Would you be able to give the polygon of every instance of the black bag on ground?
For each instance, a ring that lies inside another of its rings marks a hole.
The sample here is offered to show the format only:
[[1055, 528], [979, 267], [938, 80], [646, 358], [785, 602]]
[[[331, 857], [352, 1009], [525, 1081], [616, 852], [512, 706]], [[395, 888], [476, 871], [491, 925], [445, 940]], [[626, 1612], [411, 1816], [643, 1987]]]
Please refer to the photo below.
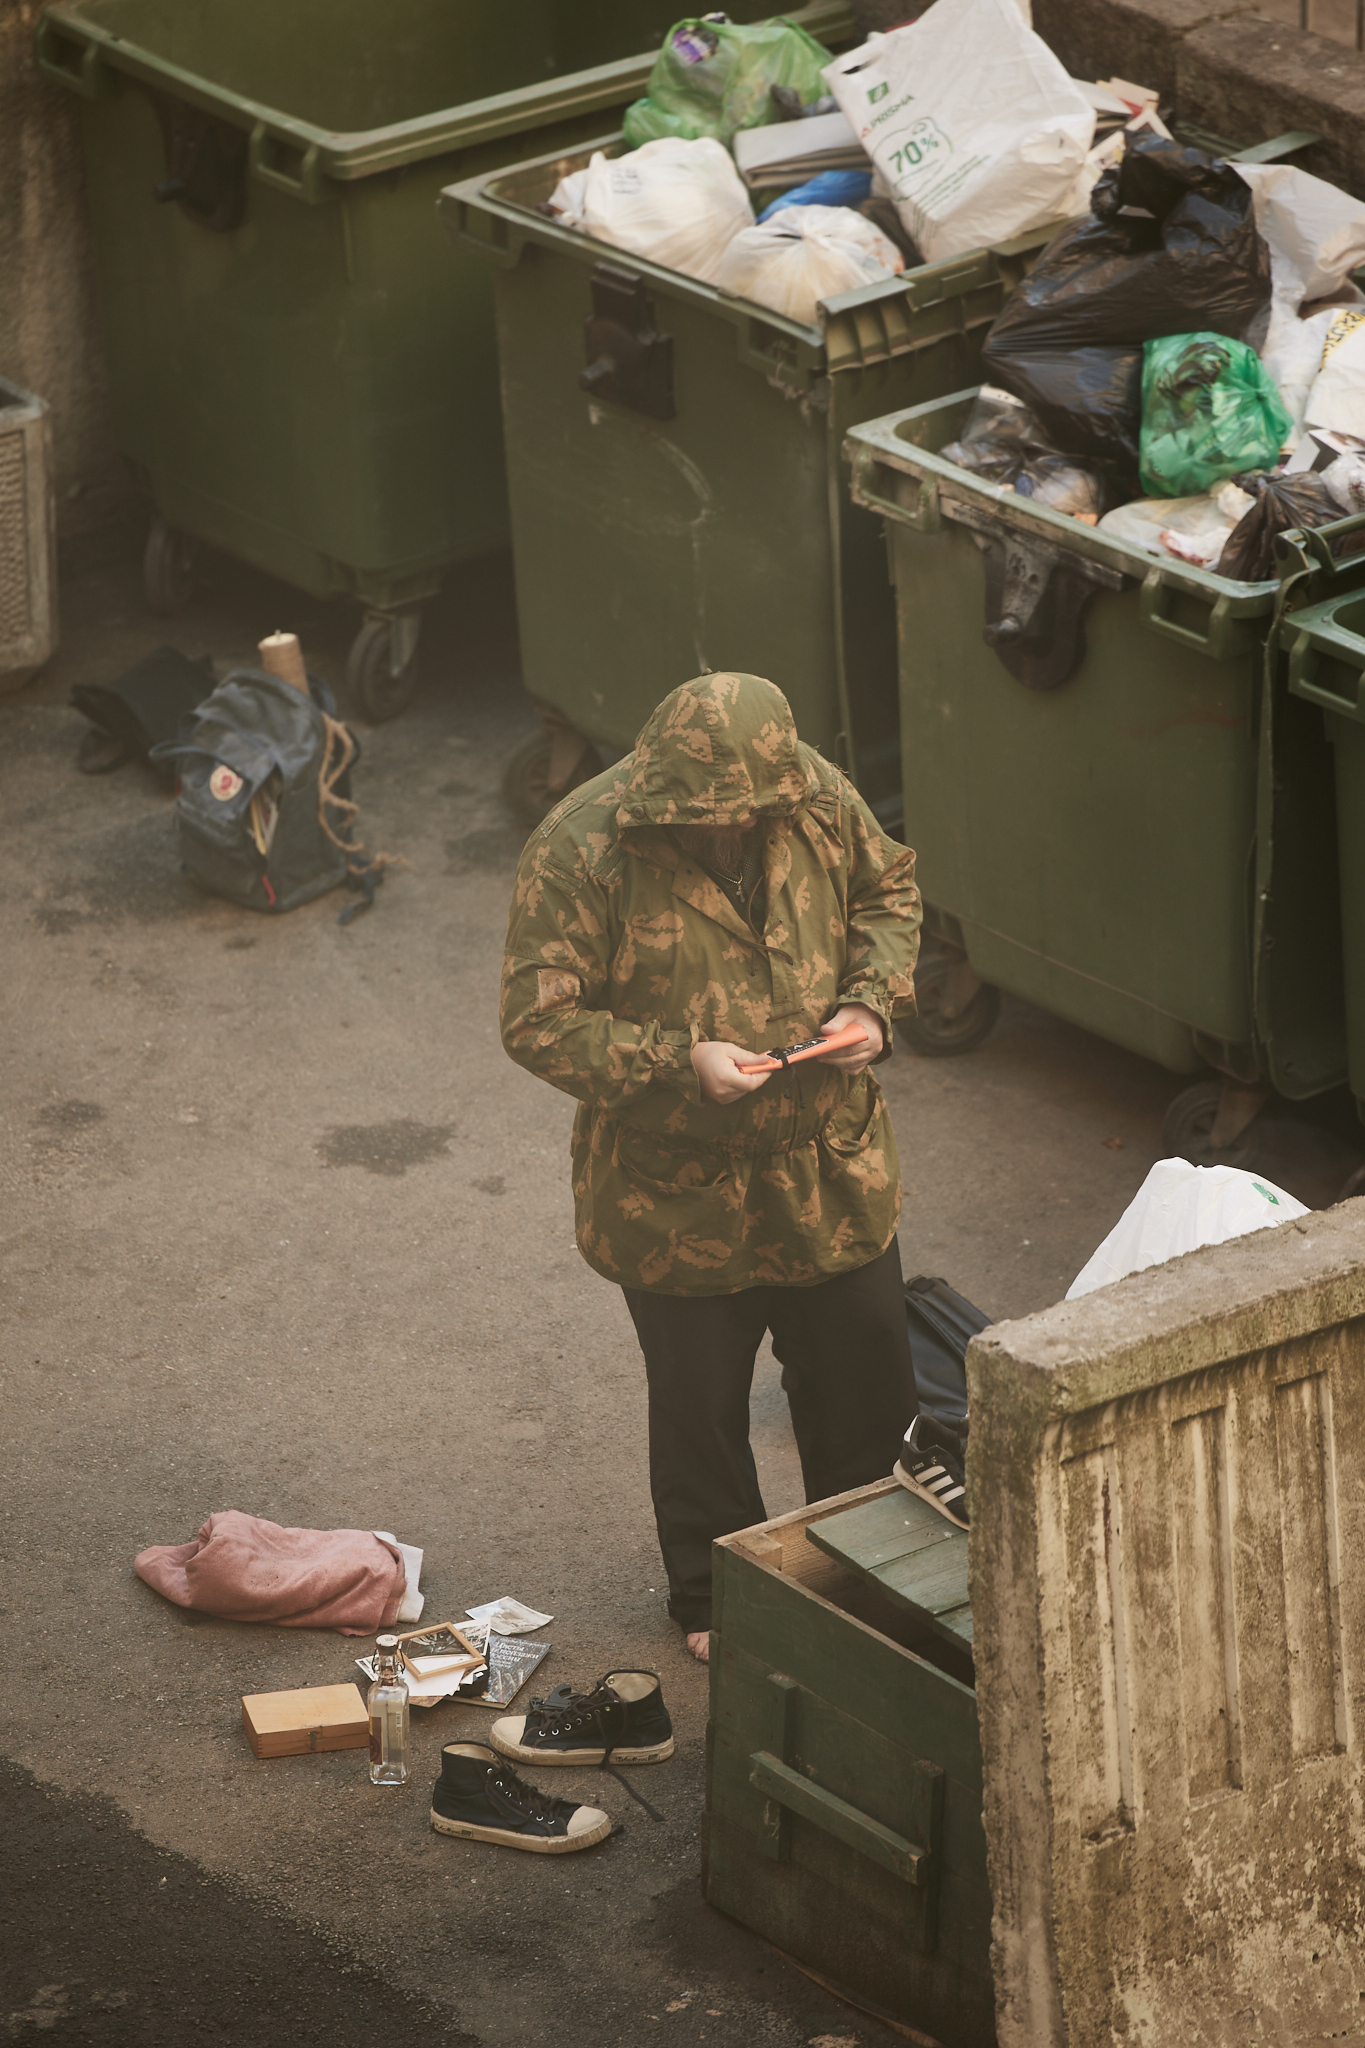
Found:
[[[183, 719], [210, 695], [216, 683], [209, 658], [192, 659], [171, 646], [163, 646], [147, 656], [110, 684], [73, 684], [69, 701], [109, 743], [102, 756], [84, 748], [78, 763], [87, 772], [102, 772], [129, 757], [148, 760], [154, 747], [176, 738]], [[166, 783], [175, 781], [174, 761], [156, 757], [151, 764]]]
[[157, 748], [155, 754], [178, 762], [180, 777], [175, 810], [178, 839], [186, 871], [203, 889], [258, 910], [286, 912], [345, 882], [357, 857], [346, 846], [351, 816], [349, 772], [359, 754], [354, 737], [334, 720], [334, 700], [326, 684], [310, 676], [310, 696], [266, 671], [243, 669], [232, 672], [185, 722], [180, 737]]
[[960, 1432], [965, 1431], [968, 1410], [965, 1357], [970, 1338], [989, 1327], [992, 1321], [941, 1278], [917, 1276], [904, 1282], [907, 1324], [920, 1411]]
[[1121, 474], [1137, 472], [1143, 342], [1169, 335], [1210, 330], [1239, 340], [1270, 297], [1270, 254], [1255, 225], [1252, 191], [1229, 164], [1152, 134], [1132, 141], [1120, 163], [1103, 174], [1092, 196], [1090, 217], [1061, 230], [1011, 297], [985, 340], [982, 376], [1022, 397], [1065, 453], [1110, 463]]

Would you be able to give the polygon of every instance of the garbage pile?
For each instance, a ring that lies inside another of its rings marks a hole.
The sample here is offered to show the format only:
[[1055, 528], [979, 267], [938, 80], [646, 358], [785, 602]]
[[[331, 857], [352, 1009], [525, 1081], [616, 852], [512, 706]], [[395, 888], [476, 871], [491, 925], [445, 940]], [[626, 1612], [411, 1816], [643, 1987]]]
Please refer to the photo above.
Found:
[[544, 210], [584, 234], [810, 325], [830, 299], [904, 271], [1066, 221], [998, 316], [983, 348], [984, 387], [947, 460], [1129, 545], [1249, 582], [1273, 575], [1278, 536], [1365, 509], [1365, 299], [1350, 275], [1365, 259], [1365, 206], [1297, 168], [1227, 162], [1173, 140], [1151, 90], [1126, 80], [1075, 81], [1027, 23], [1016, 0], [938, 0], [924, 15], [836, 59], [788, 20], [738, 26], [719, 14], [677, 23], [663, 43], [646, 96], [627, 111], [625, 155], [598, 154], [559, 183]]
[[1246, 582], [1274, 575], [1276, 538], [1291, 528], [1327, 524], [1365, 507], [1365, 300], [1350, 275], [1365, 258], [1365, 206], [1299, 169], [1222, 162], [1154, 133], [1132, 137], [1094, 186], [1089, 215], [1056, 235], [997, 319], [983, 348], [984, 385], [960, 438], [941, 451], [949, 461], [1086, 521], [1120, 541]]
[[[824, 302], [846, 291], [1076, 215], [1129, 136], [1150, 132], [1165, 137], [1153, 93], [1116, 79], [1093, 85], [1072, 80], [1012, 0], [938, 0], [926, 14], [838, 59], [790, 20], [738, 25], [719, 14], [681, 21], [670, 30], [652, 71], [648, 95], [627, 109], [624, 155], [602, 154], [560, 181], [544, 210], [587, 235], [811, 325]], [[964, 71], [961, 50], [975, 53]]]

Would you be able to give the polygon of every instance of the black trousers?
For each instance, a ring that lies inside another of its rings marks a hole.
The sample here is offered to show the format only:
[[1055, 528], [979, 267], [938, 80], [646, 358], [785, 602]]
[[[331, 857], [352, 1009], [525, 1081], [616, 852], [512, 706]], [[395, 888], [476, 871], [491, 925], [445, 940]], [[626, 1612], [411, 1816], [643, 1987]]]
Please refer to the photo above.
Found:
[[756, 1351], [769, 1330], [791, 1410], [807, 1501], [819, 1500], [890, 1475], [906, 1429], [917, 1412], [898, 1245], [895, 1239], [881, 1256], [854, 1271], [808, 1288], [757, 1287], [726, 1296], [682, 1297], [628, 1288], [623, 1290], [643, 1352], [648, 1381], [650, 1478], [659, 1540], [668, 1576], [670, 1613], [689, 1633], [709, 1628], [711, 1617], [711, 1546], [713, 1539], [767, 1519], [749, 1440], [749, 1401]]

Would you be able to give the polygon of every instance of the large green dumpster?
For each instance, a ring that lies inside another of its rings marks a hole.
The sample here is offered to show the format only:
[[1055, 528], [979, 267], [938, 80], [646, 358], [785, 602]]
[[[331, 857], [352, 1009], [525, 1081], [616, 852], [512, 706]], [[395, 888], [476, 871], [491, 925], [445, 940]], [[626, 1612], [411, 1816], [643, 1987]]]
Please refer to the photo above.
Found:
[[[439, 188], [541, 147], [569, 148], [641, 92], [673, 11], [667, 0], [617, 0], [587, 9], [549, 0], [510, 13], [483, 0], [289, 0], [189, 6], [182, 0], [59, 0], [42, 14], [37, 48], [41, 69], [79, 94], [117, 443], [148, 486], [158, 512], [147, 554], [148, 596], [168, 610], [185, 588], [186, 535], [210, 542], [316, 595], [351, 596], [368, 610], [349, 665], [352, 696], [373, 717], [397, 710], [410, 689], [420, 610], [451, 564], [503, 544], [507, 521], [487, 266], [452, 259], [434, 219]], [[847, 36], [853, 25], [842, 0], [820, 0], [799, 18], [819, 36]], [[756, 19], [764, 6], [740, 3], [737, 18]]]
[[1344, 976], [1348, 1082], [1365, 1118], [1365, 597], [1333, 554], [1333, 545], [1365, 545], [1365, 520], [1357, 519], [1301, 537], [1298, 553], [1314, 584], [1347, 582], [1325, 601], [1288, 613], [1281, 622], [1279, 637], [1287, 668], [1288, 687], [1295, 697], [1322, 714], [1334, 764], [1336, 844], [1340, 894], [1340, 943]]
[[[1185, 1074], [1205, 1063], [1236, 1082], [1266, 1081], [1292, 1099], [1310, 1096], [1341, 1080], [1345, 1054], [1332, 831], [1332, 764], [1319, 721], [1275, 677], [1265, 649], [1284, 594], [1279, 583], [1243, 584], [1140, 550], [960, 469], [937, 453], [961, 431], [975, 394], [969, 391], [856, 428], [849, 440], [854, 496], [886, 519], [898, 610], [906, 836], [917, 849], [929, 930], [979, 977]], [[1341, 574], [1365, 584], [1365, 558]]]
[[[808, 327], [677, 272], [615, 250], [538, 212], [561, 176], [588, 163], [588, 148], [462, 182], [442, 195], [442, 210], [458, 247], [478, 247], [493, 265], [524, 685], [559, 729], [565, 771], [588, 740], [608, 759], [628, 750], [652, 708], [673, 686], [709, 667], [769, 675], [788, 694], [802, 737], [837, 759], [888, 823], [900, 815], [894, 624], [878, 522], [849, 502], [840, 471], [840, 444], [853, 423], [969, 382], [984, 335], [1050, 229], [828, 300], [820, 327]], [[581, 384], [608, 320], [635, 336], [640, 350], [667, 358], [662, 400], [647, 379], [639, 392]], [[538, 775], [517, 805], [531, 812], [548, 798], [534, 741], [513, 769], [507, 794], [518, 802], [517, 774]], [[615, 153], [619, 136], [595, 145]]]

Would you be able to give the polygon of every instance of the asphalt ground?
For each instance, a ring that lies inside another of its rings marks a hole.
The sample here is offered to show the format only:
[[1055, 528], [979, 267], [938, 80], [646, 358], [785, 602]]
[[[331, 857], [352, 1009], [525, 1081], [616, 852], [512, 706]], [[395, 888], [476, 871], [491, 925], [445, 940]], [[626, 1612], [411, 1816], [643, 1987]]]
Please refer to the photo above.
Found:
[[[521, 839], [498, 794], [502, 762], [535, 717], [520, 691], [508, 565], [480, 564], [454, 579], [431, 618], [420, 698], [399, 720], [366, 732], [356, 786], [367, 843], [405, 856], [372, 910], [342, 929], [335, 896], [274, 920], [196, 894], [177, 867], [166, 790], [140, 766], [86, 779], [73, 766], [83, 722], [65, 703], [73, 681], [110, 679], [162, 642], [230, 664], [279, 626], [300, 631], [312, 666], [339, 680], [349, 622], [234, 565], [210, 562], [190, 611], [169, 625], [143, 610], [133, 520], [66, 561], [62, 651], [45, 676], [0, 704], [3, 1291], [3, 1521], [0, 1821], [5, 1835], [0, 2037], [142, 2044], [370, 2039], [387, 2018], [431, 2043], [592, 2048], [660, 2039], [730, 2048], [852, 2048], [890, 2037], [702, 1902], [698, 1873], [707, 1680], [666, 1618], [647, 1487], [643, 1377], [622, 1299], [584, 1266], [573, 1245], [566, 1151], [573, 1104], [514, 1068], [499, 1047], [495, 1001], [507, 900]], [[257, 1762], [238, 1725], [241, 1693], [347, 1680], [359, 1645], [333, 1634], [218, 1622], [170, 1607], [132, 1574], [138, 1549], [191, 1538], [209, 1513], [231, 1507], [294, 1525], [384, 1527], [425, 1548], [428, 1620], [508, 1592], [556, 1616], [537, 1688], [627, 1665], [658, 1668], [679, 1736], [676, 1760], [647, 1774], [658, 1825], [597, 1772], [556, 1772], [555, 1792], [606, 1806], [620, 1830], [591, 1852], [547, 1860], [433, 1835], [426, 1810], [442, 1742], [486, 1730], [488, 1710], [450, 1704], [414, 1716], [415, 1782], [401, 1791], [371, 1789], [362, 1751]], [[894, 1059], [884, 1070], [905, 1168], [904, 1267], [946, 1276], [992, 1316], [1017, 1316], [1057, 1299], [1159, 1157], [1161, 1114], [1178, 1084], [1151, 1065], [1010, 1000], [990, 1041], [966, 1060]], [[754, 1388], [753, 1432], [769, 1513], [800, 1505], [799, 1471], [775, 1367], [765, 1349]]]

